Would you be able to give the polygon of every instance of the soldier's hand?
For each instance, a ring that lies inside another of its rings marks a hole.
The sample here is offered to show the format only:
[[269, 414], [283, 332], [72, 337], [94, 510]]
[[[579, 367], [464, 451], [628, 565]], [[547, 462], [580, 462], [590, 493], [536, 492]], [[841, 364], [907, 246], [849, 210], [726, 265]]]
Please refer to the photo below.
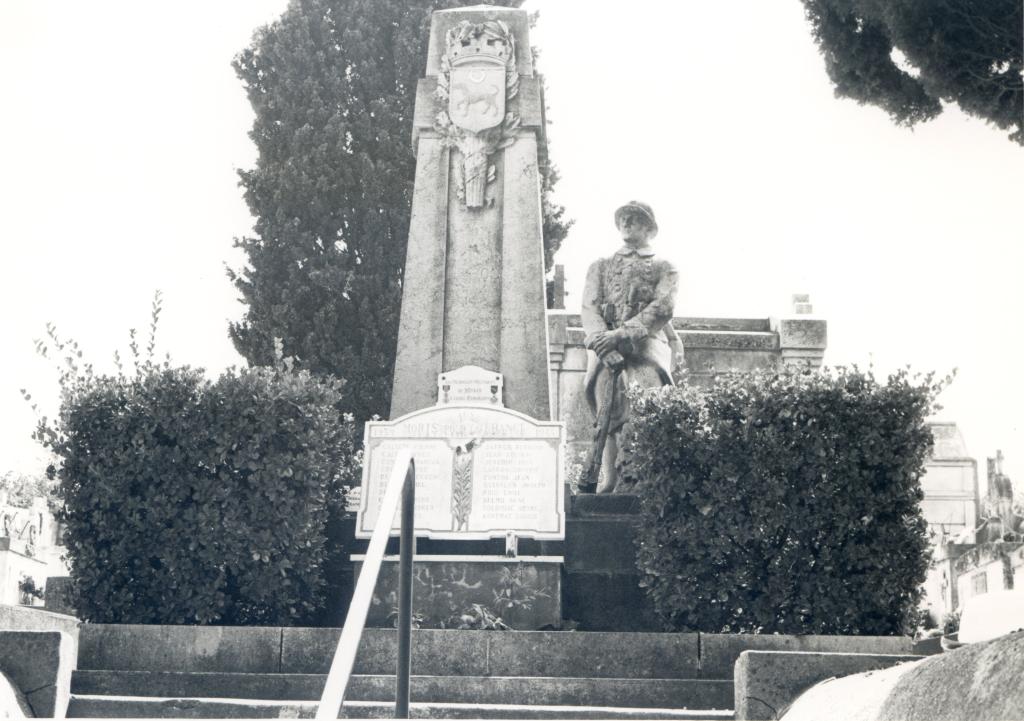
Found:
[[613, 350], [600, 357], [605, 366], [612, 370], [619, 370], [624, 366], [625, 360], [622, 354], [615, 350]]
[[592, 347], [599, 357], [603, 358], [608, 353], [617, 350], [618, 340], [613, 331], [601, 331], [596, 333], [593, 340]]

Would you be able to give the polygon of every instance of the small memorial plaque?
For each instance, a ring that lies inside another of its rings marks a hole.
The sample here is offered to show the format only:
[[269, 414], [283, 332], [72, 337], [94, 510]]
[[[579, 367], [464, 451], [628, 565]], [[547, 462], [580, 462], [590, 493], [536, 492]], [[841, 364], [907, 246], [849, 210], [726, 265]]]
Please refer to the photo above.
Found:
[[438, 405], [460, 404], [480, 404], [495, 407], [503, 407], [502, 394], [503, 379], [502, 374], [475, 366], [464, 366], [438, 375]]
[[563, 477], [564, 423], [537, 420], [510, 409], [467, 405], [444, 405], [415, 412], [392, 422], [370, 422], [366, 424], [362, 493], [357, 518], [356, 537], [369, 538], [377, 522], [386, 486], [399, 449], [412, 449], [416, 470], [415, 534], [444, 539], [483, 539], [505, 536], [510, 531], [520, 536], [549, 540], [564, 539], [565, 527]]

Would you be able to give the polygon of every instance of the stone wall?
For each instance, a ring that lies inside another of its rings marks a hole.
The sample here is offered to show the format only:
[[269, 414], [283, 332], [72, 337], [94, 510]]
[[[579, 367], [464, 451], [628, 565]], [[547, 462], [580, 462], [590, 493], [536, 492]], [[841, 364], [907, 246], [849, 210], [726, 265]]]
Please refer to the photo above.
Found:
[[[702, 318], [679, 317], [672, 321], [684, 345], [684, 358], [680, 361], [692, 384], [708, 385], [714, 373], [733, 370], [744, 371], [790, 367], [820, 368], [827, 343], [827, 321], [806, 317], [774, 319]], [[587, 364], [587, 352], [584, 347], [584, 334], [579, 314], [562, 310], [550, 310], [548, 314], [548, 325], [551, 393], [555, 419], [566, 422], [571, 458], [585, 451], [591, 441], [594, 421], [583, 394], [583, 385]]]

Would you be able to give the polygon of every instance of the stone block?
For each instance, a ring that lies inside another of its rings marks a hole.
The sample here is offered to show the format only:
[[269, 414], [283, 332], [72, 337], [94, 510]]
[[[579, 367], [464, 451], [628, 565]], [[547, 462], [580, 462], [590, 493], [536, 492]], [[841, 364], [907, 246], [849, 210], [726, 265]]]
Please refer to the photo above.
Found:
[[70, 635], [57, 631], [0, 631], [0, 669], [20, 692], [36, 717], [64, 717], [70, 697], [71, 674], [75, 667], [76, 659], [74, 641]]
[[567, 572], [636, 573], [636, 550], [634, 545], [637, 517], [628, 515], [610, 515], [605, 517], [577, 517], [566, 520], [565, 565]]
[[776, 351], [779, 347], [779, 336], [772, 332], [726, 331], [712, 331], [684, 330], [679, 334], [685, 350], [692, 348], [707, 348], [723, 350], [746, 351]]
[[44, 604], [47, 611], [70, 616], [74, 616], [74, 610], [71, 601], [71, 578], [67, 576], [53, 576], [46, 579], [44, 598]]
[[611, 515], [635, 515], [639, 513], [640, 507], [640, 497], [634, 494], [580, 494], [572, 496], [569, 512], [572, 517], [595, 517], [599, 518]]
[[[436, 558], [416, 559], [413, 570], [413, 612], [421, 618], [421, 625], [426, 628], [439, 628], [450, 623], [461, 614], [470, 611], [472, 604], [481, 604], [516, 630], [534, 630], [546, 627], [558, 627], [562, 620], [560, 561], [474, 557]], [[397, 605], [398, 563], [386, 558], [380, 572], [368, 615], [367, 626], [388, 627], [393, 625]], [[512, 593], [512, 598], [518, 602], [509, 609], [497, 606], [495, 594], [506, 590]]]
[[0, 605], [0, 630], [60, 631], [69, 635], [77, 645], [81, 623], [76, 617], [52, 612], [36, 607]]
[[[412, 673], [420, 675], [487, 675], [487, 639], [490, 632], [457, 631], [428, 629], [413, 630], [412, 651]], [[340, 635], [340, 629], [283, 628], [281, 651], [281, 673], [328, 674]], [[361, 639], [353, 671], [356, 674], [395, 674], [397, 660], [397, 633], [392, 629], [366, 628]]]
[[550, 632], [490, 633], [489, 664], [490, 674], [496, 676], [531, 676], [611, 678], [653, 678], [692, 679], [698, 676], [698, 634]]
[[582, 631], [622, 631], [655, 632], [663, 628], [645, 592], [639, 585], [638, 573], [568, 572], [564, 576], [563, 614], [566, 619], [576, 622]]
[[744, 651], [824, 652], [829, 653], [891, 655], [906, 655], [911, 653], [913, 642], [909, 637], [895, 636], [782, 635], [724, 634], [706, 634], [701, 634], [701, 675], [706, 678], [728, 678], [732, 677], [735, 662]]
[[827, 346], [827, 326], [826, 321], [818, 319], [796, 318], [784, 318], [782, 319], [772, 319], [772, 328], [778, 335], [779, 348], [788, 348], [820, 349], [822, 352]]
[[190, 669], [194, 671], [226, 671], [243, 673], [278, 672], [280, 667], [281, 628], [255, 627], [131, 625], [85, 624], [80, 631], [79, 664], [82, 668], [97, 669], [155, 671]]
[[733, 349], [729, 349], [709, 347], [685, 347], [684, 354], [685, 366], [690, 375], [729, 371], [750, 372], [757, 370], [773, 370], [779, 367], [779, 355], [778, 350], [753, 350], [741, 351]]
[[837, 653], [759, 651], [744, 651], [735, 665], [735, 721], [771, 721], [781, 717], [801, 693], [822, 680], [873, 670], [886, 668], [910, 661], [917, 661], [921, 657], [906, 655], [886, 655]]
[[966, 645], [952, 652], [930, 657], [925, 661], [915, 665], [897, 679], [881, 710], [880, 721], [902, 719], [908, 721], [943, 718], [956, 719], [1024, 719], [1024, 645], [1024, 630], [989, 641]]
[[33, 710], [22, 693], [6, 674], [0, 671], [0, 718], [32, 718]]
[[[611, 706], [642, 708], [675, 708], [684, 700], [687, 707], [705, 709], [731, 709], [733, 702], [733, 682], [690, 679], [604, 679], [441, 675], [413, 675], [411, 679], [411, 697], [418, 703], [515, 704], [527, 699], [534, 705]], [[279, 700], [319, 700], [323, 691], [326, 676], [322, 674], [239, 674], [209, 673], [77, 671], [72, 682], [72, 692], [77, 696], [152, 696], [168, 698], [223, 698]], [[395, 693], [394, 667], [386, 674], [358, 674], [351, 677], [345, 701], [393, 701]]]

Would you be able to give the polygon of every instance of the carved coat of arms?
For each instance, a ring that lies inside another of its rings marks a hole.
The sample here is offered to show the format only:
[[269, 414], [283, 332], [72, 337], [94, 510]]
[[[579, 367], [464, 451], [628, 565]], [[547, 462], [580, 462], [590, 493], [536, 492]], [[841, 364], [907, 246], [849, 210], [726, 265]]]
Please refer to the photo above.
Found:
[[447, 108], [438, 114], [436, 125], [450, 145], [457, 147], [464, 157], [457, 179], [459, 195], [470, 209], [485, 206], [485, 192], [487, 184], [495, 179], [495, 168], [489, 161], [492, 153], [513, 143], [519, 122], [518, 114], [507, 110], [507, 103], [517, 94], [519, 81], [516, 66], [515, 40], [506, 23], [499, 21], [476, 23], [463, 21], [448, 31], [437, 92], [439, 98], [447, 103]]

